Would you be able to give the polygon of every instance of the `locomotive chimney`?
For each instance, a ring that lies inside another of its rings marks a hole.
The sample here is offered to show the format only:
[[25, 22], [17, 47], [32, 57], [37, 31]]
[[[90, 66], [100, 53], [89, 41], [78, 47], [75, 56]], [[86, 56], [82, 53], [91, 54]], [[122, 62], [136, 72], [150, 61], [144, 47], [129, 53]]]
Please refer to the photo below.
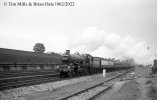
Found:
[[66, 54], [69, 55], [70, 54], [70, 50], [66, 50]]

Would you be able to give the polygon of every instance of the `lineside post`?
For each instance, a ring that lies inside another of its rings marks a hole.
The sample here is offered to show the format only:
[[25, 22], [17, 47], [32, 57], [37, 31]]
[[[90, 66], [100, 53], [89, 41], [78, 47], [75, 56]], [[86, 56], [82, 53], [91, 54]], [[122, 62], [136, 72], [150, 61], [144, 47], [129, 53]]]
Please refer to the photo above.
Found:
[[103, 76], [105, 79], [106, 73], [106, 69], [103, 69]]

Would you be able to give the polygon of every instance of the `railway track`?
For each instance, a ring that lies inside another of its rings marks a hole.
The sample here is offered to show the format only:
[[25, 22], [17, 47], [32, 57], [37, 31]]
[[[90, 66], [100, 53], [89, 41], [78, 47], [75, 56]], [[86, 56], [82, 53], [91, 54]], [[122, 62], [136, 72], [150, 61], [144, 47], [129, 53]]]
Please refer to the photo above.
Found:
[[4, 72], [0, 72], [0, 79], [7, 78], [17, 77], [22, 76], [35, 75], [48, 74], [48, 73], [51, 74], [56, 72], [50, 71], [8, 71], [6, 72], [5, 70]]
[[[76, 100], [74, 99], [81, 100], [91, 100], [96, 97], [96, 96], [109, 89], [112, 88], [113, 84], [108, 84], [108, 82], [112, 82], [111, 81], [120, 77], [130, 72], [130, 70], [127, 71], [119, 75], [113, 77], [105, 81], [90, 87], [79, 91], [75, 93], [71, 93], [73, 94], [57, 99], [60, 100]], [[86, 97], [87, 98], [82, 98], [82, 97]], [[85, 96], [88, 95], [87, 97]], [[92, 91], [94, 92], [91, 92]]]
[[39, 75], [25, 76], [13, 77], [9, 77], [1, 79], [0, 80], [0, 90], [4, 90], [14, 88], [25, 86], [28, 86], [38, 84], [44, 83], [52, 81], [55, 81], [59, 80], [59, 74], [42, 74], [44, 75]]
[[[44, 73], [40, 73], [42, 72], [36, 73], [36, 74], [31, 72], [29, 76], [29, 73], [25, 73], [21, 75], [22, 74], [14, 73], [16, 76], [12, 77], [14, 76], [11, 77], [6, 77], [0, 78], [0, 91], [3, 90], [5, 90], [15, 88], [27, 86], [36, 85], [45, 83], [58, 81], [71, 79], [85, 76], [91, 76], [89, 75], [77, 76], [73, 77], [61, 78], [59, 77], [59, 73], [46, 73], [48, 74]], [[95, 73], [91, 74], [91, 75], [95, 75], [93, 74]], [[8, 75], [10, 76], [12, 74]], [[96, 72], [95, 74], [97, 74]]]

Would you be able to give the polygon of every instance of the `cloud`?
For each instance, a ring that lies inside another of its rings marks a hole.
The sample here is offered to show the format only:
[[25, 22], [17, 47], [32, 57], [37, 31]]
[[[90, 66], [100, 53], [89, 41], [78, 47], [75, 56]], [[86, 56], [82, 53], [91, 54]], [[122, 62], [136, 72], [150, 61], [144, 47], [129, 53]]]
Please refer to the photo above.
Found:
[[153, 56], [150, 50], [146, 49], [148, 48], [148, 46], [147, 42], [143, 41], [139, 41], [134, 37], [127, 35], [129, 36], [121, 36], [115, 33], [107, 33], [106, 31], [102, 30], [100, 30], [94, 27], [90, 27], [83, 31], [82, 33], [71, 36], [68, 43], [70, 45], [68, 45], [71, 50], [75, 52], [77, 51], [83, 53], [89, 53], [93, 55], [93, 56], [97, 56], [107, 58], [116, 58], [121, 59], [125, 57], [129, 57], [134, 58], [137, 63], [141, 64], [147, 64], [152, 63], [153, 59]]
[[94, 27], [89, 27], [91, 28], [88, 28], [80, 34], [76, 34], [70, 37], [69, 42], [69, 47], [72, 48], [77, 48], [81, 46], [82, 47], [87, 49], [87, 51], [93, 51], [97, 49], [97, 48], [103, 44], [104, 40], [103, 39], [105, 38], [103, 38], [105, 34], [104, 33], [103, 31], [99, 31], [98, 29]]
[[[63, 34], [62, 33], [62, 37], [59, 33], [52, 33], [48, 31], [45, 32], [45, 34], [37, 34], [34, 32], [29, 32], [28, 30], [28, 35], [26, 30], [26, 32], [22, 34], [23, 31], [21, 30], [17, 30], [15, 33], [14, 30], [16, 29], [10, 29], [9, 32], [0, 33], [0, 45], [2, 48], [6, 48], [22, 50], [29, 51], [33, 51], [33, 47], [35, 44], [36, 43], [42, 43], [44, 44], [46, 48], [46, 52], [50, 51], [55, 52], [64, 52], [67, 46], [67, 36]], [[6, 29], [7, 28], [3, 28], [3, 30], [2, 31]], [[12, 30], [13, 32], [11, 32]]]

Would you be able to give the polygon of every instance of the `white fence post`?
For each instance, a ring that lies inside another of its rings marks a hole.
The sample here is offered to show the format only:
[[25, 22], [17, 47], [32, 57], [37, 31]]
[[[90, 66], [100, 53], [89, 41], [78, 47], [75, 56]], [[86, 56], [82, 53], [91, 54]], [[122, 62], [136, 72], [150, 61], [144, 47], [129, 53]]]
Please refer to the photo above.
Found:
[[103, 77], [107, 76], [106, 75], [106, 69], [103, 69]]

